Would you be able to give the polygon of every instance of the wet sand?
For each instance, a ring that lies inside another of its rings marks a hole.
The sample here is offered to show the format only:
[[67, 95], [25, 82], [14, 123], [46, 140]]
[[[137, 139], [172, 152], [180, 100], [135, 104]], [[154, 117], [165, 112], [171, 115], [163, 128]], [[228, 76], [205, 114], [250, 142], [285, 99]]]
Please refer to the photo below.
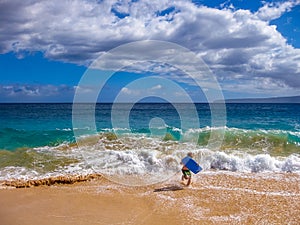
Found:
[[72, 184], [57, 184], [50, 186], [43, 185], [38, 187], [24, 188], [0, 188], [0, 225], [15, 225], [20, 224], [24, 225], [41, 224], [47, 225], [64, 224], [80, 224], [84, 225], [97, 224], [132, 225], [184, 224], [300, 224], [300, 176], [296, 174], [276, 173], [255, 174], [249, 173], [217, 172], [210, 171], [202, 173], [194, 177], [192, 186], [183, 188], [179, 181], [180, 174], [168, 181], [150, 186], [140, 187], [125, 186], [111, 182], [101, 177], [88, 181]]

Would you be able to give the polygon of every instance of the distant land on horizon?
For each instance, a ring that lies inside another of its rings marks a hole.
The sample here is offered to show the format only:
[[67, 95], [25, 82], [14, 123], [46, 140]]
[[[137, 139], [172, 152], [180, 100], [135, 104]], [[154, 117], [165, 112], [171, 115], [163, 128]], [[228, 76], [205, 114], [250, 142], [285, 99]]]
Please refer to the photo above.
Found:
[[[228, 103], [300, 103], [300, 96], [291, 96], [287, 97], [280, 97], [262, 98], [252, 98], [234, 99], [226, 99], [225, 102]], [[219, 102], [218, 100], [217, 102]]]

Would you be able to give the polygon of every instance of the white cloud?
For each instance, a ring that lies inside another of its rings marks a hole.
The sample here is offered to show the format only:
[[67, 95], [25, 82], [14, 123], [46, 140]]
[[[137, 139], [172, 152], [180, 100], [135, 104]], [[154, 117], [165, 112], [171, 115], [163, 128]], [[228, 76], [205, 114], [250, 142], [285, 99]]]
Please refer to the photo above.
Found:
[[[296, 5], [300, 4], [300, 1], [288, 1], [280, 3], [267, 3], [255, 13], [245, 10], [236, 10], [230, 6], [221, 10], [202, 6], [198, 6], [188, 1], [156, 1], [148, 0], [132, 2], [128, 0], [124, 1], [69, 0], [36, 1], [32, 0], [0, 1], [0, 53], [14, 52], [22, 58], [26, 52], [37, 51], [42, 51], [46, 58], [82, 64], [88, 64], [100, 55], [115, 47], [132, 41], [154, 39], [175, 42], [193, 51], [204, 59], [207, 64], [215, 73], [221, 82], [228, 80], [237, 80], [235, 90], [243, 90], [244, 86], [241, 84], [244, 80], [251, 81], [255, 90], [256, 80], [269, 80], [269, 84], [281, 84], [277, 87], [283, 91], [287, 91], [286, 87], [296, 90], [300, 88], [300, 50], [288, 45], [285, 38], [279, 33], [274, 25], [270, 25], [269, 21], [279, 17]], [[151, 63], [146, 67], [135, 65], [134, 71], [150, 70], [157, 73], [162, 72], [166, 76], [188, 83], [183, 74], [177, 74], [175, 68], [171, 73], [167, 73], [168, 67], [162, 65], [158, 66]], [[126, 56], [131, 56], [129, 51]], [[32, 96], [38, 93], [32, 92]], [[256, 86], [257, 91], [261, 88]], [[131, 51], [138, 51], [136, 48]]]
[[72, 101], [75, 89], [76, 88], [64, 85], [54, 86], [56, 85], [36, 85], [32, 84], [28, 85], [20, 84], [16, 84], [12, 85], [0, 85], [0, 102], [6, 101], [19, 102], [37, 102], [46, 100], [53, 101]]
[[126, 87], [124, 87], [121, 89], [121, 93], [122, 93], [126, 95], [136, 95], [140, 94], [141, 91], [140, 90], [136, 90], [130, 89]]
[[145, 88], [142, 86], [138, 88], [139, 87], [133, 87], [129, 88], [127, 87], [123, 87], [120, 92], [126, 96], [126, 97], [131, 96], [135, 96], [146, 95], [150, 96], [153, 95], [157, 95], [157, 91], [158, 92], [163, 89], [163, 86], [159, 84], [149, 88]]
[[271, 2], [265, 3], [263, 7], [260, 8], [256, 14], [260, 20], [270, 21], [278, 18], [284, 13], [289, 11], [296, 5], [300, 4], [300, 1], [298, 0], [292, 0], [294, 1], [278, 2]]
[[152, 87], [151, 90], [159, 90], [163, 88], [162, 85], [158, 84], [158, 85]]

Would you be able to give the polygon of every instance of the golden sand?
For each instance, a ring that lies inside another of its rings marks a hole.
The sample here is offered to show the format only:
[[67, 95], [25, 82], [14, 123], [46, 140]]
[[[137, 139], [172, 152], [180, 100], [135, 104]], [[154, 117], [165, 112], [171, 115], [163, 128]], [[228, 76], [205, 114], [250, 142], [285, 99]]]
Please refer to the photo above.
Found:
[[92, 180], [68, 185], [57, 184], [50, 186], [43, 186], [19, 189], [15, 188], [4, 188], [0, 190], [0, 225], [23, 225], [42, 224], [46, 225], [65, 224], [73, 224], [91, 225], [96, 224], [131, 225], [154, 225], [165, 224], [169, 225], [184, 224], [252, 224], [300, 224], [300, 176], [296, 174], [273, 173], [269, 174], [255, 174], [224, 172], [204, 172], [194, 177], [192, 186], [183, 188], [179, 182], [180, 174], [166, 182], [144, 187], [132, 187], [114, 183], [99, 177]]

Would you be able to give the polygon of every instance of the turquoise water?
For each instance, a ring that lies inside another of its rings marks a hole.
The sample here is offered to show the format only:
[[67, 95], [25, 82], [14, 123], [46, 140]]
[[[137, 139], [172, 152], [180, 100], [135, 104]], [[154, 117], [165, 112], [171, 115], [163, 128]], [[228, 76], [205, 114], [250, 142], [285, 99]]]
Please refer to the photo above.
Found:
[[[0, 149], [11, 150], [16, 150], [17, 148], [46, 146], [54, 146], [66, 142], [71, 142], [75, 141], [72, 124], [72, 104], [0, 104]], [[263, 136], [267, 139], [273, 139], [280, 142], [280, 138], [288, 143], [300, 144], [300, 104], [227, 104], [226, 109], [227, 113], [226, 122], [226, 137], [230, 139], [246, 137], [252, 138], [258, 136]], [[153, 118], [161, 118], [167, 127], [167, 131], [172, 134], [178, 140], [180, 137], [173, 128], [180, 128], [181, 124], [181, 120], [180, 116], [173, 105], [169, 104], [137, 104], [131, 109], [129, 122], [132, 133], [140, 133], [151, 134], [149, 124]], [[106, 131], [112, 128], [111, 115], [112, 104], [98, 104], [96, 107], [96, 123], [98, 131]], [[199, 116], [200, 128], [211, 127], [211, 118], [209, 104], [196, 104], [197, 111]], [[191, 124], [189, 128], [197, 128]], [[199, 135], [205, 136], [206, 131]], [[186, 107], [183, 103], [181, 107]]]
[[[143, 172], [141, 168], [155, 170], [153, 166], [156, 162], [165, 163], [161, 157], [162, 152], [165, 157], [170, 157], [176, 161], [188, 151], [193, 150], [199, 155], [198, 159], [207, 169], [211, 168], [235, 170], [247, 170], [254, 171], [256, 160], [263, 168], [258, 170], [293, 171], [300, 171], [300, 104], [226, 104], [226, 122], [224, 127], [213, 127], [211, 120], [212, 116], [209, 104], [196, 104], [198, 118], [188, 117], [184, 127], [182, 127], [183, 114], [188, 114], [191, 105], [183, 104], [174, 105], [165, 103], [144, 103], [135, 105], [129, 110], [129, 130], [112, 121], [112, 104], [96, 104], [95, 117], [97, 130], [100, 134], [96, 142], [88, 147], [79, 146], [77, 150], [71, 147], [77, 142], [73, 132], [72, 115], [72, 104], [0, 104], [0, 178], [9, 177], [41, 175], [56, 173], [87, 171], [91, 167], [101, 170], [104, 160], [111, 156], [115, 157], [108, 160], [117, 160], [119, 165], [134, 165], [137, 173]], [[209, 149], [208, 144], [212, 129], [222, 130], [224, 134], [222, 145], [217, 149]], [[117, 113], [120, 124], [124, 118], [128, 105], [120, 103]], [[82, 129], [82, 134], [85, 138], [96, 133], [89, 133], [90, 127], [88, 126], [74, 129]], [[96, 166], [92, 163], [85, 164], [90, 159], [99, 159]], [[116, 132], [117, 136], [111, 140], [105, 135]], [[87, 119], [83, 109], [81, 117], [84, 124]], [[102, 151], [110, 152], [110, 156], [104, 155]], [[122, 158], [120, 152], [128, 154]], [[149, 167], [149, 156], [152, 161]], [[85, 158], [86, 151], [90, 154]], [[91, 104], [84, 107], [91, 108]], [[118, 171], [125, 169], [120, 167]], [[195, 123], [199, 119], [199, 124]]]

